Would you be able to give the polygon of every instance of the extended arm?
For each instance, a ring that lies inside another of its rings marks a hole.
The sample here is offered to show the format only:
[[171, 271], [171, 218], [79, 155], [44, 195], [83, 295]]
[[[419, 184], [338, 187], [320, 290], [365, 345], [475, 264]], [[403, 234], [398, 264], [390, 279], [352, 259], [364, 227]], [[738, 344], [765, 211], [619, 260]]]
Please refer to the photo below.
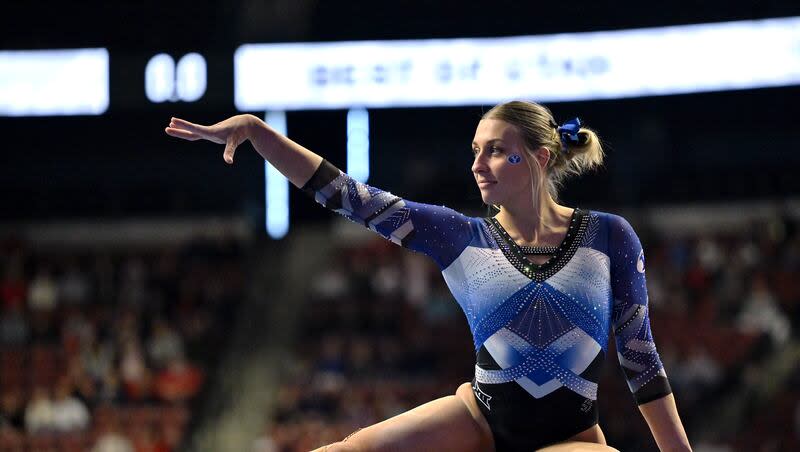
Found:
[[666, 396], [638, 406], [647, 423], [658, 446], [661, 451], [691, 451], [688, 439], [677, 411], [675, 400], [672, 394]]
[[257, 152], [295, 185], [313, 197], [320, 204], [402, 246], [429, 255], [442, 269], [450, 264], [471, 241], [478, 223], [451, 209], [409, 201], [382, 190], [355, 180], [318, 155], [277, 132], [254, 115], [238, 115], [210, 126], [203, 126], [173, 117], [165, 131], [168, 135], [192, 141], [203, 139], [225, 145], [224, 158], [227, 163], [232, 163], [235, 150], [243, 142], [249, 140]]

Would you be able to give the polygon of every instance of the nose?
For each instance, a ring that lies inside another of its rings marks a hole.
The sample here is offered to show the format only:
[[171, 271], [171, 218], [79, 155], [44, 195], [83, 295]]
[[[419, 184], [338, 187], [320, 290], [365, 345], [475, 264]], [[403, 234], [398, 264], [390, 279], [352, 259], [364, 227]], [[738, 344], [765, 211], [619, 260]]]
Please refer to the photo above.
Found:
[[482, 152], [478, 152], [475, 157], [471, 169], [474, 174], [483, 173], [481, 172], [486, 172], [488, 168]]

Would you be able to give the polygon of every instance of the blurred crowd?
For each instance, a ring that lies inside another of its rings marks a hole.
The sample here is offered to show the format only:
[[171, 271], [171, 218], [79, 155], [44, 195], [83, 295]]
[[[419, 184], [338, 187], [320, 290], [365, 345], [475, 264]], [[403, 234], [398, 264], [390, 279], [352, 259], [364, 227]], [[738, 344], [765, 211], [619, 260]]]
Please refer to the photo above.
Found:
[[1, 243], [0, 288], [0, 451], [30, 451], [163, 452], [177, 450], [189, 425], [192, 411], [230, 324], [233, 308], [241, 301], [245, 281], [240, 248], [234, 241], [201, 238], [179, 246], [138, 248], [121, 245], [110, 250], [41, 249], [21, 240], [7, 239]]
[[[198, 239], [181, 245], [138, 248], [121, 246], [93, 251], [36, 247], [23, 241], [8, 239], [0, 242], [0, 451], [170, 451], [179, 449], [203, 400], [200, 395], [218, 361], [248, 281], [241, 244], [231, 239]], [[800, 239], [795, 222], [784, 217], [749, 226], [746, 233], [720, 232], [666, 234], [635, 224], [645, 248], [652, 327], [683, 419], [696, 451], [800, 450], [800, 352], [800, 309]], [[343, 438], [351, 432], [450, 393], [473, 375], [474, 358], [471, 339], [464, 317], [432, 261], [376, 237], [358, 244], [341, 244], [315, 273], [300, 314], [292, 360], [280, 366], [283, 376], [263, 434], [253, 442], [253, 452], [305, 451]], [[611, 340], [599, 393], [600, 421], [610, 443], [621, 450], [655, 450], [654, 443], [624, 381]]]
[[[783, 217], [753, 224], [747, 233], [717, 232], [665, 235], [643, 226], [637, 228], [645, 248], [652, 325], [656, 342], [673, 388], [682, 418], [696, 450], [800, 450], [800, 391], [800, 371], [792, 371], [772, 392], [751, 390], [775, 377], [765, 373], [765, 364], [791, 347], [800, 330], [800, 240], [795, 222]], [[293, 361], [284, 365], [284, 376], [267, 426], [253, 445], [254, 452], [303, 452], [341, 439], [352, 432], [436, 398], [454, 393], [458, 385], [471, 379], [474, 362], [471, 339], [464, 318], [433, 262], [377, 238], [360, 245], [341, 247], [316, 274], [299, 324]], [[622, 376], [611, 339], [599, 392], [600, 422], [610, 444], [621, 450], [657, 450]], [[733, 419], [726, 425], [722, 411], [742, 403], [746, 419]]]

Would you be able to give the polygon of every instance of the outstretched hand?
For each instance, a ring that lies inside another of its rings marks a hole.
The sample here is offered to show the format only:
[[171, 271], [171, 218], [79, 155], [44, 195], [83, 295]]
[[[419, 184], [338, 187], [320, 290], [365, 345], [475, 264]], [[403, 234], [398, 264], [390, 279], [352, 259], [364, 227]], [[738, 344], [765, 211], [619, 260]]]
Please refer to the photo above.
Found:
[[169, 126], [165, 128], [165, 132], [171, 136], [191, 141], [195, 141], [201, 139], [220, 144], [225, 144], [225, 149], [223, 155], [225, 161], [229, 164], [233, 163], [233, 158], [235, 151], [238, 146], [249, 138], [249, 132], [253, 117], [250, 115], [237, 115], [210, 126], [206, 126], [192, 123], [178, 118], [171, 118]]

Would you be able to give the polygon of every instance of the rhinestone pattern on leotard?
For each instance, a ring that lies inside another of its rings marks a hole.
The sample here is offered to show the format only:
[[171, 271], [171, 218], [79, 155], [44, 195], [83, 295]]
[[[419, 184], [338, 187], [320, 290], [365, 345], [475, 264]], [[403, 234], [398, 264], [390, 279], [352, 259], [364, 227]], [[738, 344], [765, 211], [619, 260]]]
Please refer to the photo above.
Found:
[[580, 239], [587, 227], [589, 216], [582, 210], [576, 207], [574, 211], [565, 237], [550, 259], [542, 264], [536, 264], [531, 262], [526, 258], [524, 253], [498, 221], [494, 217], [485, 219], [488, 228], [495, 238], [498, 245], [508, 260], [523, 274], [532, 280], [542, 282], [558, 272], [571, 258], [581, 243]]

